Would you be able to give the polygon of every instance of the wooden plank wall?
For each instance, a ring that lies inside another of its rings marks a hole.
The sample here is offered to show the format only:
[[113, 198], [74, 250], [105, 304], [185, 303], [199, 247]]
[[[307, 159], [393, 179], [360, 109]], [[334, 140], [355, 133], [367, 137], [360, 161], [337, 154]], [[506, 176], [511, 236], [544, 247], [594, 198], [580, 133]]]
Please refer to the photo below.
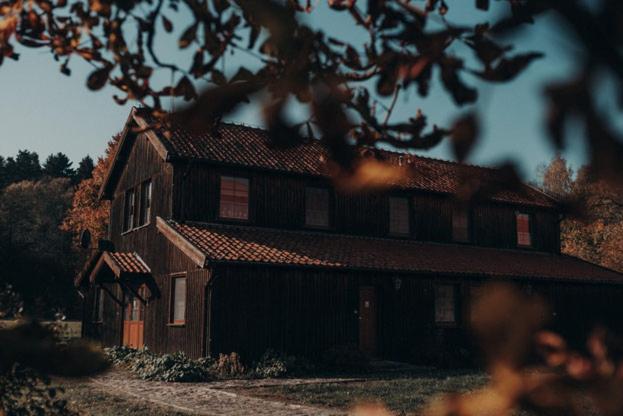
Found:
[[[468, 329], [469, 285], [481, 285], [483, 281], [464, 279], [459, 281], [438, 276], [415, 276], [270, 267], [230, 266], [220, 265], [214, 271], [212, 302], [212, 354], [238, 352], [245, 359], [255, 359], [268, 348], [305, 356], [318, 357], [332, 345], [358, 345], [358, 306], [359, 286], [376, 286], [379, 299], [379, 353], [382, 357], [419, 363], [431, 363], [450, 355], [477, 358], [478, 354]], [[619, 310], [623, 296], [623, 288], [608, 286], [537, 281], [516, 283], [525, 290], [530, 284], [530, 290], [544, 297], [556, 313], [552, 318], [552, 328], [559, 330], [568, 338], [584, 346], [587, 332], [597, 324], [604, 323], [615, 330], [623, 331]], [[450, 283], [458, 286], [457, 307], [458, 321], [456, 326], [441, 326], [434, 323], [434, 283]], [[402, 278], [400, 290], [394, 288], [394, 277]]]
[[[239, 168], [211, 166], [199, 163], [175, 165], [173, 215], [179, 219], [213, 222], [220, 220], [218, 215], [220, 174], [248, 177], [250, 181], [250, 224], [284, 229], [304, 229], [304, 194], [305, 186], [324, 186], [331, 189], [330, 183], [320, 178], [310, 178]], [[449, 196], [415, 191], [393, 191], [385, 193], [371, 193], [356, 195], [332, 192], [330, 220], [331, 226], [329, 231], [350, 234], [386, 237], [389, 230], [389, 211], [388, 196], [401, 195], [411, 198], [411, 237], [425, 241], [452, 242], [452, 215], [454, 203]], [[559, 227], [556, 214], [551, 211], [532, 208], [523, 208], [491, 202], [476, 202], [471, 209], [473, 243], [483, 246], [509, 248], [516, 248], [515, 211], [520, 209], [533, 215], [533, 231], [534, 249], [555, 252], [559, 251]]]

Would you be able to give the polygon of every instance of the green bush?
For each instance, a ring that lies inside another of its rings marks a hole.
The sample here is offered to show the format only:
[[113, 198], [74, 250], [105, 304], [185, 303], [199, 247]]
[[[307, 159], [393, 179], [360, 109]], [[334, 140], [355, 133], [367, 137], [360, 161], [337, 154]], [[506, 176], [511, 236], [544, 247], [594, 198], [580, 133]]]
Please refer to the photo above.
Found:
[[212, 362], [205, 359], [193, 360], [189, 358], [182, 352], [178, 352], [171, 354], [158, 355], [146, 349], [138, 350], [126, 347], [114, 347], [106, 349], [108, 355], [113, 364], [125, 367], [142, 379], [149, 380], [173, 382], [199, 382], [212, 380], [211, 370]]
[[308, 360], [301, 358], [287, 355], [268, 349], [254, 366], [253, 375], [260, 378], [278, 378], [296, 375], [307, 375], [315, 370], [315, 368]]
[[369, 367], [369, 358], [358, 349], [356, 345], [340, 345], [332, 347], [325, 351], [322, 357], [322, 363], [330, 369], [356, 371], [367, 370]]
[[18, 364], [14, 364], [9, 370], [0, 374], [0, 414], [23, 416], [37, 416], [41, 415], [62, 416], [77, 416], [77, 414], [68, 408], [66, 401], [56, 397], [58, 391], [63, 391], [51, 385], [49, 378], [41, 375], [35, 371], [22, 366]]

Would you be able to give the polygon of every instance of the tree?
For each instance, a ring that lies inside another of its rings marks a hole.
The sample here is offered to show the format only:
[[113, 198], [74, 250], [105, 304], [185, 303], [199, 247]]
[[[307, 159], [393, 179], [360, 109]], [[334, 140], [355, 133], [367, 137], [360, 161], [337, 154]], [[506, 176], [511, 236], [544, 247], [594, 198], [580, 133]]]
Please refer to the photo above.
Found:
[[599, 177], [587, 165], [580, 168], [575, 178], [571, 169], [564, 158], [557, 156], [546, 166], [542, 168], [542, 181], [541, 185], [544, 190], [550, 192], [563, 201], [572, 201], [582, 209], [578, 212], [572, 212], [564, 218], [561, 224], [561, 250], [565, 253], [623, 272], [623, 186], [611, 182]]
[[63, 178], [72, 178], [75, 173], [71, 167], [72, 163], [68, 157], [64, 154], [60, 152], [49, 155], [46, 159], [43, 166], [43, 174], [50, 177]]
[[35, 152], [31, 152], [27, 150], [20, 150], [14, 159], [12, 156], [6, 159], [5, 173], [6, 183], [8, 184], [25, 180], [28, 181], [36, 180], [40, 178], [42, 174], [42, 169], [40, 163], [38, 154]]
[[9, 285], [23, 299], [25, 311], [31, 316], [52, 317], [57, 310], [67, 313], [75, 312], [76, 296], [73, 287], [73, 276], [74, 262], [70, 252], [71, 234], [59, 231], [59, 227], [71, 202], [73, 189], [68, 178], [55, 178], [36, 181], [23, 181], [10, 184], [0, 195], [0, 266], [2, 270], [0, 277], [0, 286]]
[[94, 168], [94, 161], [88, 154], [80, 161], [75, 173], [74, 180], [75, 183], [79, 183], [84, 180], [92, 177]]
[[0, 155], [0, 191], [6, 184], [6, 161], [4, 157]]
[[[561, 0], [506, 0], [503, 14], [490, 10], [490, 0], [473, 0], [482, 15], [467, 24], [455, 24], [446, 19], [449, 3], [442, 0], [402, 0], [384, 1], [326, 0], [333, 11], [346, 16], [364, 33], [356, 41], [326, 33], [307, 24], [303, 16], [314, 12], [315, 2], [308, 0], [213, 0], [198, 3], [194, 0], [119, 1], [93, 0], [86, 11], [80, 0], [26, 3], [20, 0], [7, 0], [0, 12], [0, 56], [16, 60], [15, 44], [47, 50], [59, 61], [61, 73], [69, 75], [71, 57], [82, 58], [95, 67], [86, 80], [87, 87], [98, 91], [108, 84], [117, 90], [113, 97], [121, 105], [133, 99], [150, 111], [154, 125], [167, 129], [176, 123], [207, 129], [251, 96], [263, 99], [265, 120], [277, 145], [294, 146], [315, 131], [319, 134], [331, 157], [340, 169], [332, 169], [336, 176], [365, 174], [365, 161], [349, 143], [365, 146], [389, 144], [402, 149], [429, 149], [449, 137], [459, 161], [468, 156], [477, 138], [477, 117], [470, 113], [445, 128], [429, 127], [425, 116], [418, 111], [399, 121], [391, 117], [399, 95], [413, 93], [426, 97], [435, 76], [458, 107], [477, 102], [479, 90], [462, 79], [468, 74], [493, 85], [510, 82], [542, 55], [536, 52], [514, 53], [511, 35], [525, 29], [544, 14], [555, 15], [568, 31], [581, 65], [577, 73], [545, 88], [548, 104], [547, 127], [555, 147], [564, 148], [567, 121], [575, 118], [583, 124], [592, 163], [603, 177], [622, 174], [623, 142], [595, 105], [596, 83], [603, 75], [612, 75], [615, 90], [622, 89], [623, 67], [623, 38], [620, 34], [619, 0], [605, 0], [598, 3]], [[223, 61], [228, 54], [239, 49], [258, 59], [254, 63], [223, 72]], [[193, 103], [170, 117], [163, 109], [162, 98], [177, 97]], [[304, 108], [304, 118], [290, 121], [284, 108], [291, 98]], [[184, 53], [157, 45], [172, 36]], [[181, 27], [174, 27], [171, 16], [178, 13], [189, 18]], [[173, 77], [157, 77], [164, 69]], [[210, 88], [197, 92], [207, 82]]]
[[573, 170], [559, 153], [548, 165], [540, 168], [541, 172], [539, 174], [543, 189], [554, 196], [563, 198], [567, 197], [571, 194], [573, 185]]
[[72, 199], [71, 207], [68, 211], [63, 221], [61, 229], [74, 234], [74, 241], [77, 242], [80, 234], [83, 230], [89, 230], [93, 241], [97, 244], [99, 240], [105, 238], [107, 233], [109, 209], [109, 205], [108, 201], [103, 201], [99, 199], [99, 192], [105, 178], [106, 173], [114, 155], [116, 147], [120, 139], [120, 135], [116, 135], [109, 143], [104, 156], [98, 159], [97, 164], [93, 170], [91, 177], [83, 180], [79, 183]]

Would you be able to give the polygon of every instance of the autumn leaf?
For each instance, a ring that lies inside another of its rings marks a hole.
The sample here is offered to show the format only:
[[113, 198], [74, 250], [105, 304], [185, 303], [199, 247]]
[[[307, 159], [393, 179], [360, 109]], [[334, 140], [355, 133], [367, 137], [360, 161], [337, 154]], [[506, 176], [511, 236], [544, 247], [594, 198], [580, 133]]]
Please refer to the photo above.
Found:
[[461, 162], [465, 160], [471, 151], [477, 141], [479, 130], [478, 122], [475, 114], [470, 112], [455, 121], [451, 131], [452, 148], [456, 159]]
[[352, 169], [346, 169], [334, 163], [329, 163], [329, 171], [333, 179], [336, 188], [344, 192], [354, 192], [354, 193], [380, 190], [395, 186], [405, 185], [410, 175], [407, 168], [392, 164], [390, 162], [380, 161], [373, 158], [362, 158], [354, 165]]

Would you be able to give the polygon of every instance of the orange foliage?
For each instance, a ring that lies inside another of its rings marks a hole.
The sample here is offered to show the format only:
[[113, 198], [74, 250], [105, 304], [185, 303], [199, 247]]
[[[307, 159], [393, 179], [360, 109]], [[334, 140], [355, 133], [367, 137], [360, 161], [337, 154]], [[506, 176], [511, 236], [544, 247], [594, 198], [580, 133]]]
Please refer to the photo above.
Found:
[[62, 230], [72, 232], [76, 241], [80, 234], [84, 230], [89, 230], [91, 234], [93, 243], [106, 237], [108, 224], [109, 206], [109, 201], [99, 200], [99, 192], [107, 173], [118, 143], [120, 136], [116, 135], [108, 144], [104, 157], [100, 157], [93, 171], [92, 177], [84, 180], [79, 183], [73, 197], [72, 205], [67, 214], [61, 227]]

